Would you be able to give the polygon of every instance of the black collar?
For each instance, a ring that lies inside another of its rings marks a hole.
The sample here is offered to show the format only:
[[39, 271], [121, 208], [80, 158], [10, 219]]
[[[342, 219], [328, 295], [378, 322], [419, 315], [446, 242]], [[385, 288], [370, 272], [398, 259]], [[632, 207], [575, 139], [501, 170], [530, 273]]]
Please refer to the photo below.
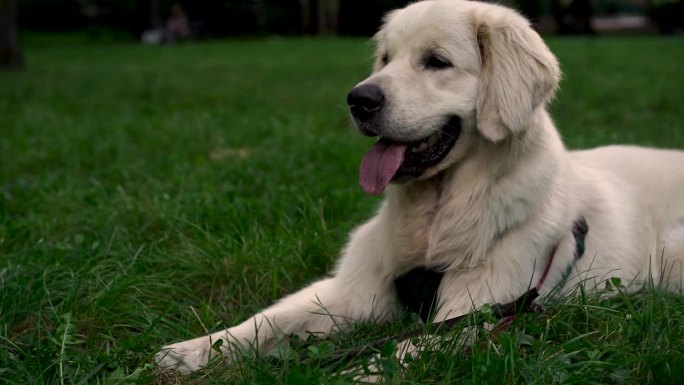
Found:
[[[411, 312], [418, 314], [423, 321], [427, 322], [436, 310], [439, 290], [444, 273], [444, 267], [431, 267], [421, 266], [413, 269], [395, 279], [394, 283], [398, 301]], [[585, 250], [585, 239], [588, 232], [588, 226], [585, 217], [581, 216], [573, 223], [572, 233], [575, 241], [574, 262], [581, 258]], [[549, 249], [546, 265], [535, 287], [539, 291], [546, 279], [554, 259], [555, 254], [560, 242], [559, 241]]]
[[395, 279], [394, 284], [398, 300], [403, 306], [412, 312], [418, 314], [423, 321], [427, 322], [431, 314], [436, 309], [438, 292], [444, 273], [442, 269], [429, 268], [422, 266], [413, 269]]

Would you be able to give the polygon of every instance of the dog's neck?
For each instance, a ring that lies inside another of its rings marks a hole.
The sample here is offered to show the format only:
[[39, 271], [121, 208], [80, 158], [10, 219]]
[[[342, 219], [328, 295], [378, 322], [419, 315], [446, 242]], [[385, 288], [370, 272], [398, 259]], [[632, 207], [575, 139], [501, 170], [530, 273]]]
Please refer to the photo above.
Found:
[[[501, 239], [530, 219], [544, 203], [562, 164], [563, 144], [545, 112], [541, 108], [526, 136], [508, 138], [500, 144], [482, 141], [470, 156], [432, 178], [390, 188], [383, 209], [394, 223], [393, 236], [401, 246], [400, 264], [406, 264], [405, 268], [411, 268], [411, 263], [435, 266], [449, 263], [451, 268], [468, 269], [477, 267], [483, 263], [489, 249]], [[548, 130], [544, 134], [538, 130]]]

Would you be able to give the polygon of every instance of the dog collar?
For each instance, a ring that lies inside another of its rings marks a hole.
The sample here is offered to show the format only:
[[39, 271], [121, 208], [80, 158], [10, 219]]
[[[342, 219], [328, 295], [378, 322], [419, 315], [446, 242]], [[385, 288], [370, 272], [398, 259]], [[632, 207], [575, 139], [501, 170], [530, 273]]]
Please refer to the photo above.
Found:
[[[444, 273], [444, 266], [432, 267], [420, 266], [398, 277], [394, 281], [395, 289], [399, 303], [410, 311], [419, 315], [423, 321], [427, 322], [436, 309], [439, 289]], [[588, 232], [588, 225], [584, 217], [580, 216], [573, 224], [572, 232], [575, 243], [574, 259], [563, 278], [560, 282], [564, 282], [572, 267], [583, 255], [585, 251], [585, 239]], [[544, 269], [533, 290], [538, 293], [545, 282], [548, 276], [561, 240], [559, 240], [549, 249]]]

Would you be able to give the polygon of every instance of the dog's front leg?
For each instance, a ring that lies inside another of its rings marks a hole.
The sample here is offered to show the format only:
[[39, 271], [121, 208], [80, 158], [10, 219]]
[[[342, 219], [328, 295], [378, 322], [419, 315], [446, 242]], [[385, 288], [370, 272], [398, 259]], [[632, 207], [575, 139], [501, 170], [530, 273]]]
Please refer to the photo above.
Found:
[[[304, 337], [309, 333], [327, 334], [334, 330], [343, 328], [351, 322], [388, 319], [394, 315], [393, 302], [376, 303], [377, 298], [389, 297], [381, 292], [389, 289], [379, 285], [365, 292], [339, 284], [339, 278], [334, 277], [321, 280], [281, 300], [277, 303], [234, 327], [202, 337], [166, 346], [154, 357], [161, 368], [176, 368], [185, 373], [195, 371], [206, 365], [213, 355], [221, 354], [229, 363], [240, 350], [255, 348], [262, 353], [272, 348], [279, 338], [292, 334]], [[221, 353], [211, 347], [220, 345]]]

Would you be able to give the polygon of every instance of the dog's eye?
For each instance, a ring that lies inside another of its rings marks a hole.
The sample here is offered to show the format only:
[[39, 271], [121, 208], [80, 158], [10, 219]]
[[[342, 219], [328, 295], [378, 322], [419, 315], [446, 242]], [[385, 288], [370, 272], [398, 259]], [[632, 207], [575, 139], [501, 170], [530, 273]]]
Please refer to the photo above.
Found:
[[433, 70], [439, 70], [449, 68], [453, 66], [448, 60], [443, 57], [433, 54], [429, 54], [425, 59], [425, 68]]
[[381, 61], [383, 65], [387, 65], [389, 61], [389, 58], [387, 53], [384, 53], [381, 58]]

